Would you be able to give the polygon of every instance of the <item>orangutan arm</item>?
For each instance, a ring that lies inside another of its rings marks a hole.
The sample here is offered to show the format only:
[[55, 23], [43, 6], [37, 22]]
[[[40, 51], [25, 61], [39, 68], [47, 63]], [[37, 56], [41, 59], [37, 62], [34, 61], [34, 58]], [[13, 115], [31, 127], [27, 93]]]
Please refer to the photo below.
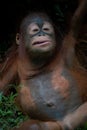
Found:
[[65, 54], [63, 56], [66, 64], [69, 66], [71, 66], [73, 64], [73, 60], [75, 57], [75, 51], [74, 53], [75, 49], [75, 44], [77, 43], [78, 35], [79, 37], [79, 32], [83, 22], [83, 20], [85, 17], [84, 16], [86, 15], [87, 11], [87, 0], [82, 0], [79, 5], [74, 14], [73, 15], [71, 22], [69, 31], [67, 35], [65, 37], [63, 41], [63, 46], [64, 50], [63, 54]]
[[64, 118], [62, 122], [61, 122], [64, 129], [65, 130], [66, 130], [65, 128], [67, 128], [67, 130], [72, 130], [73, 130], [80, 126], [84, 125], [87, 121], [87, 102], [85, 102], [85, 103], [80, 106], [80, 107], [70, 114], [69, 114]]
[[[2, 67], [0, 67], [0, 92], [6, 93], [8, 89], [7, 85], [13, 80], [14, 80], [14, 77], [17, 75], [17, 62], [15, 58], [14, 61], [11, 64], [10, 61], [5, 61], [5, 63], [3, 65], [1, 65]], [[6, 63], [7, 62], [7, 63]]]

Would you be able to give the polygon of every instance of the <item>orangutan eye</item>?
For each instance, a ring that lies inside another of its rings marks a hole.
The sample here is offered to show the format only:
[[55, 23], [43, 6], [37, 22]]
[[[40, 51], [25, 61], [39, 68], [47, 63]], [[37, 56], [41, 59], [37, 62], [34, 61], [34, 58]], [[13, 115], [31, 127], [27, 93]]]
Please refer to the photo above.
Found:
[[49, 28], [45, 28], [47, 27], [43, 28], [44, 31], [49, 31]]
[[40, 29], [36, 28], [31, 31], [36, 32]]
[[39, 32], [40, 29], [39, 28], [37, 24], [33, 23], [29, 25], [28, 30], [29, 34], [32, 35], [33, 35]]
[[53, 33], [54, 31], [53, 27], [49, 22], [45, 22], [42, 29], [44, 30], [42, 31], [49, 33]]

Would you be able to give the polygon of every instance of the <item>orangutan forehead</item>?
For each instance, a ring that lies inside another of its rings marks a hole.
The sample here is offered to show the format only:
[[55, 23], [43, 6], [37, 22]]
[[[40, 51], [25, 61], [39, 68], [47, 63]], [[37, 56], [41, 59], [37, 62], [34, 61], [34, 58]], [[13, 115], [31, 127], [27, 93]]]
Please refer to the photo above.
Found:
[[48, 17], [49, 16], [44, 13], [32, 13], [28, 15], [24, 18], [24, 19], [21, 24], [21, 27], [22, 29], [25, 28], [30, 24], [34, 22], [35, 23], [41, 24], [45, 21], [52, 23], [51, 19]]
[[36, 22], [45, 21], [51, 21], [51, 20], [48, 16], [47, 14], [43, 13], [31, 13], [31, 14], [26, 17], [25, 17], [24, 21], [28, 20], [29, 22], [33, 22], [38, 21]]

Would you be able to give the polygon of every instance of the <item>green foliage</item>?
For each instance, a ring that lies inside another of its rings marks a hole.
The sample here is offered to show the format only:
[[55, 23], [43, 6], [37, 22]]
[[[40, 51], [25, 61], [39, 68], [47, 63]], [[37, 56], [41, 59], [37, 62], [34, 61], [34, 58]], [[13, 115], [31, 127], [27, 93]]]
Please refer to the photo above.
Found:
[[78, 130], [87, 130], [87, 122], [83, 127], [75, 129]]
[[55, 5], [56, 14], [59, 18], [60, 17], [59, 21], [64, 21], [64, 15], [62, 11], [58, 5]]
[[0, 130], [9, 130], [11, 128], [15, 126], [17, 126], [22, 122], [27, 119], [27, 116], [23, 115], [23, 114], [17, 107], [14, 102], [14, 98], [18, 95], [16, 94], [14, 94], [12, 93], [6, 97], [7, 96], [4, 96], [1, 92], [0, 94]]

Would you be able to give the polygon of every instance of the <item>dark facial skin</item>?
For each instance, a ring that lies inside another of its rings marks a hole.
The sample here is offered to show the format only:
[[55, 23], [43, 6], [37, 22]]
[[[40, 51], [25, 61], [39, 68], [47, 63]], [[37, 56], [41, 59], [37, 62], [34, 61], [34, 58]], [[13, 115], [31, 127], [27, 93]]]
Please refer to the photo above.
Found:
[[[20, 45], [24, 43], [27, 51], [31, 57], [36, 57], [36, 58], [41, 56], [41, 58], [45, 57], [44, 59], [46, 60], [46, 57], [52, 57], [50, 56], [53, 55], [55, 48], [56, 44], [55, 35], [54, 29], [51, 21], [47, 15], [40, 13], [38, 15], [34, 13], [33, 15], [30, 15], [24, 19], [21, 25], [20, 29], [21, 39], [19, 36], [19, 40], [18, 38], [17, 42], [21, 41]], [[35, 58], [34, 59], [35, 61]]]
[[[33, 19], [35, 20], [28, 26], [27, 31], [27, 36], [25, 37], [29, 38], [29, 41], [26, 42], [26, 46], [29, 46], [29, 42], [30, 44], [30, 48], [37, 50], [40, 50], [46, 52], [44, 51], [49, 51], [53, 46], [53, 42], [55, 46], [55, 41], [54, 30], [52, 26], [48, 21], [44, 21], [40, 18], [37, 18], [37, 19]], [[38, 23], [38, 21], [39, 19], [40, 23]]]

